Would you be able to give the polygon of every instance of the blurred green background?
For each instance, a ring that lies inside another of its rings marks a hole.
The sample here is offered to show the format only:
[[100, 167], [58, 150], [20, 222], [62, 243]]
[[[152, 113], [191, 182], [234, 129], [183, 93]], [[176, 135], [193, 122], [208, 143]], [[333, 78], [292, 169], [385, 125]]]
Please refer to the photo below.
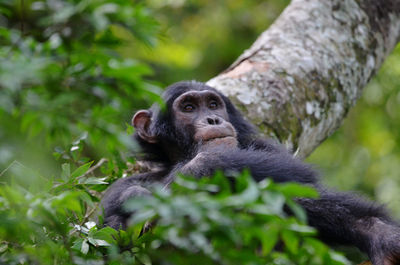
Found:
[[[51, 176], [59, 174], [60, 164], [75, 155], [76, 160], [85, 157], [93, 160], [113, 156], [121, 161], [132, 159], [131, 148], [135, 148], [129, 135], [133, 132], [129, 122], [135, 110], [148, 107], [152, 102], [160, 100], [158, 95], [166, 85], [181, 80], [193, 79], [206, 81], [222, 71], [253, 43], [257, 36], [269, 26], [290, 1], [284, 0], [259, 1], [170, 0], [130, 1], [20, 1], [2, 0], [0, 6], [0, 170], [2, 179], [12, 174], [15, 165], [20, 164], [42, 175]], [[382, 68], [365, 89], [362, 97], [346, 119], [342, 127], [320, 146], [307, 160], [315, 165], [322, 173], [324, 182], [341, 190], [357, 190], [388, 205], [396, 216], [400, 216], [400, 46], [387, 59]]]

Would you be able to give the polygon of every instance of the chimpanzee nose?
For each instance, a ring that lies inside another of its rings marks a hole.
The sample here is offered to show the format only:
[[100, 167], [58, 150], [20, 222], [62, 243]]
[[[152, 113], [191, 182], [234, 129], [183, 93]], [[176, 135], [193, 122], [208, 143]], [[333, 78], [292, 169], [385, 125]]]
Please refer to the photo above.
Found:
[[211, 117], [213, 118], [208, 117], [207, 119], [207, 123], [210, 125], [219, 125], [221, 122], [219, 118], [217, 117]]

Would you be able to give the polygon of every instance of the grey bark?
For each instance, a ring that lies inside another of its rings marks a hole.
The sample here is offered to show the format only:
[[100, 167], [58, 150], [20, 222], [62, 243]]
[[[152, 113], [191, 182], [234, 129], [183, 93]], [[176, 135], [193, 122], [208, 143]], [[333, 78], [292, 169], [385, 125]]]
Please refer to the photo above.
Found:
[[229, 97], [253, 123], [258, 126], [263, 134], [276, 138], [302, 157], [309, 155], [318, 145], [338, 128], [349, 110], [360, 96], [362, 89], [379, 68], [385, 58], [398, 42], [400, 33], [400, 0], [293, 0], [271, 27], [261, 35], [252, 46], [247, 50], [224, 72], [209, 81], [208, 84], [216, 88]]

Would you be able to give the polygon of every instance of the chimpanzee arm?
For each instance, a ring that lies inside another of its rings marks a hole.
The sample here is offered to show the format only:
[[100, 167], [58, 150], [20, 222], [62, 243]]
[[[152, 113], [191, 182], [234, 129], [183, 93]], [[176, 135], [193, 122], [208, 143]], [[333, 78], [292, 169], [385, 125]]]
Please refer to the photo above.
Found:
[[111, 186], [107, 191], [102, 199], [101, 204], [103, 209], [104, 223], [105, 226], [109, 226], [115, 229], [126, 229], [127, 221], [130, 217], [132, 213], [124, 210], [123, 205], [128, 199], [140, 196], [147, 196], [151, 194], [147, 187], [154, 183], [162, 182], [166, 174], [163, 170], [158, 172], [153, 172], [135, 175], [130, 177], [120, 179], [111, 185]]
[[309, 166], [296, 159], [284, 149], [278, 149], [256, 150], [252, 148], [246, 149], [231, 148], [223, 145], [208, 148], [207, 151], [199, 152], [192, 160], [178, 164], [171, 172], [169, 177], [171, 183], [177, 172], [187, 175], [191, 175], [198, 178], [213, 175], [216, 170], [222, 170], [228, 175], [235, 171], [240, 172], [245, 169], [249, 169], [253, 177], [257, 181], [267, 178], [271, 178], [276, 182], [286, 182], [291, 181], [312, 184], [316, 182], [316, 172]]

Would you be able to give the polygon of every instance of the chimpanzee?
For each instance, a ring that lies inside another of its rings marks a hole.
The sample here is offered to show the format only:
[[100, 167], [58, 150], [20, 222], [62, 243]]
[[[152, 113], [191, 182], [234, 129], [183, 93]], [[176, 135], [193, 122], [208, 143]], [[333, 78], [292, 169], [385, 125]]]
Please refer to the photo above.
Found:
[[245, 120], [228, 98], [213, 88], [203, 83], [194, 81], [186, 81], [176, 83], [168, 87], [163, 96], [166, 106], [165, 111], [156, 106], [146, 110], [140, 110], [133, 116], [132, 123], [136, 130], [134, 137], [141, 147], [147, 161], [155, 161], [163, 165], [162, 169], [121, 179], [115, 182], [106, 193], [102, 201], [105, 225], [118, 229], [124, 229], [131, 214], [123, 210], [122, 205], [129, 198], [151, 194], [147, 188], [155, 182], [166, 186], [171, 183], [178, 172], [198, 178], [212, 175], [215, 170], [222, 170], [228, 174], [248, 168], [256, 182], [270, 176], [275, 182], [293, 181], [316, 187], [321, 195], [318, 199], [301, 198], [297, 200], [306, 211], [310, 225], [318, 229], [321, 238], [328, 243], [351, 244], [367, 253], [375, 265], [391, 265], [400, 264], [400, 227], [387, 214], [383, 207], [364, 200], [351, 194], [335, 192], [325, 188], [318, 182], [316, 172], [308, 165], [295, 158], [283, 148], [272, 141], [257, 138], [255, 127]]

